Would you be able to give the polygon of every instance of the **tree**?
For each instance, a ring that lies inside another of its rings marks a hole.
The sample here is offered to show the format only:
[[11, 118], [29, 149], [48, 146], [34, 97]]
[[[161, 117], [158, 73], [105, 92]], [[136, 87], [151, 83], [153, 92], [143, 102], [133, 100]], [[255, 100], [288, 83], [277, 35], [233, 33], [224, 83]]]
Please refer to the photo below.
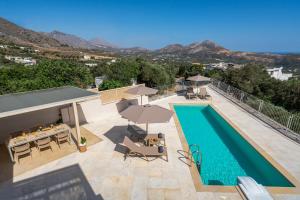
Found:
[[145, 83], [147, 86], [152, 87], [156, 87], [170, 85], [174, 83], [174, 78], [171, 74], [167, 73], [166, 69], [161, 65], [157, 64], [144, 63], [146, 64], [142, 66], [141, 73], [138, 81], [141, 82]]
[[139, 66], [135, 59], [121, 59], [117, 60], [117, 62], [109, 64], [111, 65], [106, 65], [106, 69], [104, 70], [108, 80], [117, 80], [124, 85], [130, 85], [132, 80], [133, 79], [137, 79], [137, 77], [139, 73]]
[[103, 84], [100, 84], [98, 90], [99, 88], [99, 91], [111, 89], [122, 87], [123, 85], [120, 81], [116, 80], [105, 80], [101, 83]]
[[238, 88], [259, 98], [272, 103], [278, 106], [282, 106], [290, 111], [300, 111], [300, 80], [292, 79], [293, 80], [282, 81], [271, 78], [266, 71], [264, 66], [253, 64], [249, 64], [239, 69], [235, 69], [231, 68], [227, 69], [225, 73], [223, 74], [221, 79], [231, 85]]
[[15, 65], [9, 67], [5, 67], [0, 69], [0, 94], [4, 94], [8, 93], [19, 92], [56, 87], [68, 85], [84, 88], [91, 84], [93, 80], [91, 74], [87, 68], [77, 63], [71, 62], [70, 61], [56, 60], [51, 61], [49, 60], [44, 60], [35, 66], [31, 66]]

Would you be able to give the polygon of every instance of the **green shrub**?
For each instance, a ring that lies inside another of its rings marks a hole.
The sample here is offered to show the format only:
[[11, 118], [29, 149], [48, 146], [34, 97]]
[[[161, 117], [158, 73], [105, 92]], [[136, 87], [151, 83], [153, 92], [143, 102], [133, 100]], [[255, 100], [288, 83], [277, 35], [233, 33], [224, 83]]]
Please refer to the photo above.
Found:
[[104, 80], [102, 84], [100, 84], [98, 89], [99, 91], [112, 89], [117, 88], [124, 86], [121, 82], [122, 81], [114, 80]]

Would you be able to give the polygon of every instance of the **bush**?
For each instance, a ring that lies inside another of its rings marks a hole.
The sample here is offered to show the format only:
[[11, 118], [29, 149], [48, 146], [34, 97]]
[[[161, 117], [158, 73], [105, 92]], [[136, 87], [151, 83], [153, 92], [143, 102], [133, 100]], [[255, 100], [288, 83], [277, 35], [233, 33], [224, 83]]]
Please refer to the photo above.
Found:
[[0, 68], [0, 94], [19, 92], [57, 87], [68, 85], [80, 87], [85, 88], [92, 83], [92, 78], [91, 74], [87, 68], [77, 63], [66, 61], [60, 60], [48, 61], [50, 60], [45, 60], [34, 66], [25, 66], [16, 64], [12, 66], [8, 67]]
[[116, 80], [104, 80], [102, 84], [100, 84], [98, 89], [99, 91], [112, 89], [117, 88], [124, 86], [120, 81]]

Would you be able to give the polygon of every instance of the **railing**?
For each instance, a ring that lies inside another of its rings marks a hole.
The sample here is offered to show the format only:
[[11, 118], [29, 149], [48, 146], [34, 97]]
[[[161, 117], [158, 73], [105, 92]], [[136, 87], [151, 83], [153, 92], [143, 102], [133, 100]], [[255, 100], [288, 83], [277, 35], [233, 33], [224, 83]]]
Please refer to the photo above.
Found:
[[236, 88], [225, 83], [217, 80], [212, 80], [211, 84], [208, 86], [223, 95], [257, 117], [268, 124], [282, 133], [295, 141], [300, 142], [300, 113], [293, 114], [281, 107], [276, 106], [268, 102], [262, 100], [254, 96]]

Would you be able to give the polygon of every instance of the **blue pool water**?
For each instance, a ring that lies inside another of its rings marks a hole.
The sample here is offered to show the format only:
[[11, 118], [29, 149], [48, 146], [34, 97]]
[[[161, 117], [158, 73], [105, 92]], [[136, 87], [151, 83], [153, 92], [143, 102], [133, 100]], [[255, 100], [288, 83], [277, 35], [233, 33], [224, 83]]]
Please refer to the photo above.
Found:
[[188, 144], [199, 144], [202, 155], [202, 161], [200, 174], [202, 182], [206, 185], [224, 185], [228, 186], [237, 185], [237, 176], [250, 176], [256, 180], [259, 183], [265, 186], [292, 187], [294, 186], [276, 169], [230, 125], [210, 106], [175, 105], [174, 108], [181, 125], [183, 131]]

